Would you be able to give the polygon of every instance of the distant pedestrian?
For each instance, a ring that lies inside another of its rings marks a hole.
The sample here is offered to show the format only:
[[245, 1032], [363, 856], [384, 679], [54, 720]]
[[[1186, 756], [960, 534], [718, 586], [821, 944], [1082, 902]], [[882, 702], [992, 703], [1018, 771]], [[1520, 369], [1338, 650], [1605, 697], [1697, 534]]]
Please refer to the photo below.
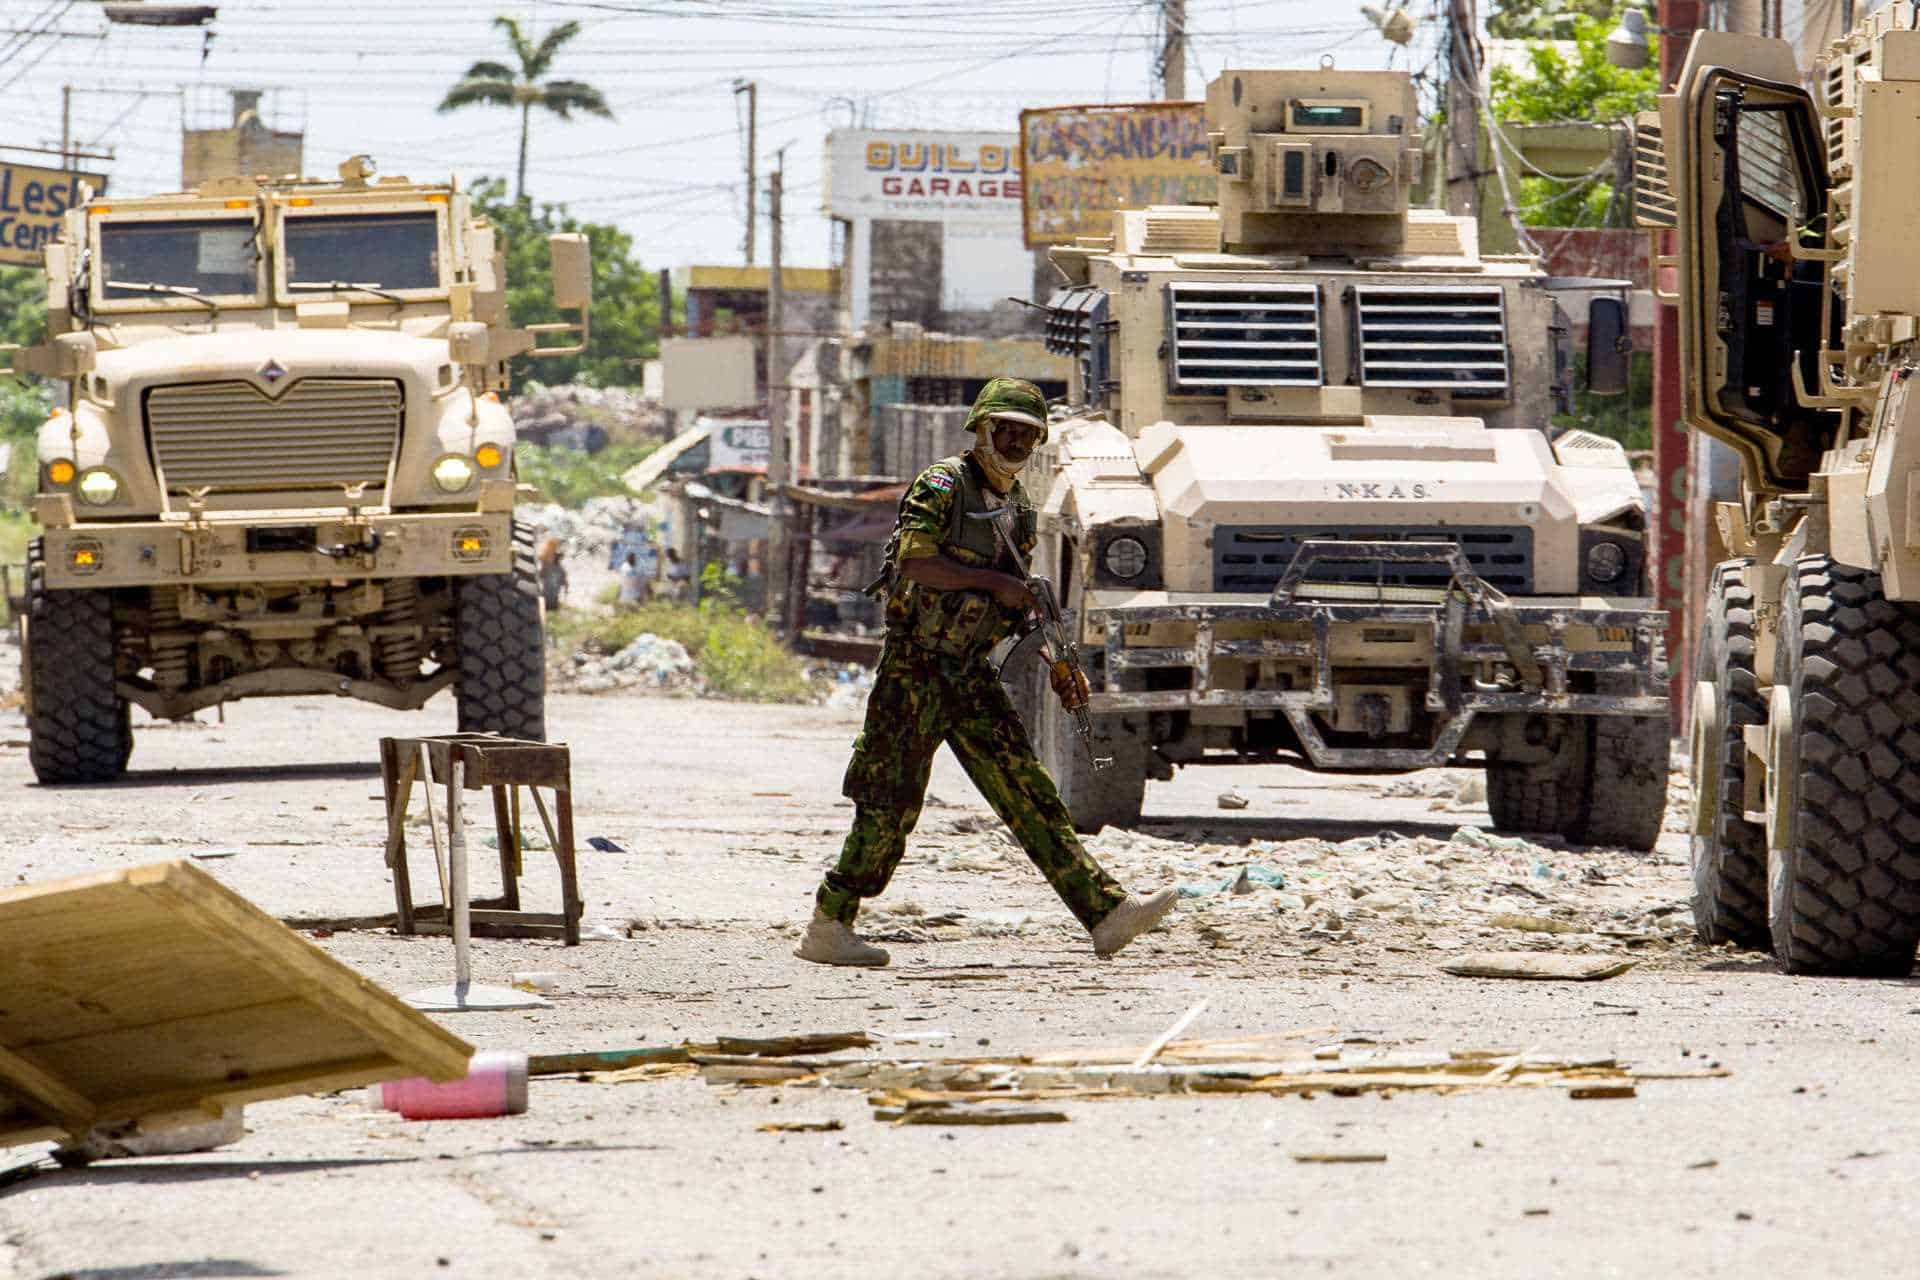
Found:
[[663, 575], [667, 584], [667, 597], [677, 601], [684, 599], [687, 593], [690, 576], [688, 567], [675, 548], [668, 547], [665, 552]]
[[636, 554], [629, 551], [625, 556], [618, 573], [619, 587], [618, 603], [623, 606], [645, 604], [648, 594], [648, 579], [639, 567]]
[[539, 579], [546, 610], [552, 612], [558, 609], [567, 589], [568, 581], [560, 540], [550, 536], [542, 541], [536, 552]]

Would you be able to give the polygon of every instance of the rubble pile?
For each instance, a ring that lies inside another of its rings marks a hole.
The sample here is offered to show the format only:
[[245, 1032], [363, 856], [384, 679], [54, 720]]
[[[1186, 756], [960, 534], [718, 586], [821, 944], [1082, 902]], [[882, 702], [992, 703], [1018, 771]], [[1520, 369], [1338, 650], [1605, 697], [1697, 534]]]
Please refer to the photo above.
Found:
[[517, 433], [526, 442], [596, 451], [611, 440], [638, 442], [648, 440], [665, 441], [671, 433], [666, 409], [634, 388], [620, 387], [599, 388], [575, 383], [549, 387], [535, 384], [512, 402], [511, 408]]
[[574, 692], [594, 693], [639, 687], [660, 690], [697, 690], [700, 683], [694, 660], [679, 641], [644, 632], [615, 654], [603, 658], [584, 652], [575, 653], [570, 685]]
[[[1205, 948], [1282, 945], [1334, 959], [1343, 947], [1450, 952], [1515, 950], [1638, 955], [1693, 946], [1691, 906], [1673, 892], [1669, 858], [1621, 850], [1569, 847], [1554, 837], [1503, 836], [1462, 824], [1445, 836], [1385, 831], [1344, 840], [1317, 838], [1215, 842], [1110, 828], [1085, 840], [1089, 851], [1126, 884], [1178, 885], [1182, 900], [1174, 919], [1174, 938], [1197, 938]], [[966, 813], [923, 820], [919, 837], [942, 870], [1024, 880], [1033, 874], [1018, 846], [991, 815]], [[973, 915], [934, 918], [905, 903], [890, 931], [901, 940], [933, 940], [975, 930]], [[1204, 821], [1182, 823], [1204, 835]], [[1053, 915], [1042, 912], [1033, 919], [1053, 923]], [[1453, 799], [1436, 795], [1436, 809]]]
[[550, 535], [559, 539], [569, 560], [580, 558], [595, 564], [605, 563], [612, 547], [625, 531], [658, 520], [661, 513], [652, 505], [636, 497], [605, 496], [590, 499], [579, 509], [571, 509], [555, 504], [524, 504], [516, 508], [516, 518], [534, 528], [536, 539]]

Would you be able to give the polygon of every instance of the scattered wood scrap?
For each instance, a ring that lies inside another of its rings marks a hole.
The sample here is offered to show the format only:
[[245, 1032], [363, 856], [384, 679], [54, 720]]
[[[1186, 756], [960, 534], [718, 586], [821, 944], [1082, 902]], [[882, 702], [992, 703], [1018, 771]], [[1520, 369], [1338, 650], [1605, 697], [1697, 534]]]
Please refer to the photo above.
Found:
[[1626, 972], [1639, 962], [1633, 960], [1601, 955], [1585, 955], [1550, 952], [1492, 952], [1463, 955], [1440, 966], [1445, 973], [1466, 977], [1578, 981], [1590, 981], [1610, 978]]
[[473, 1046], [308, 942], [184, 859], [0, 891], [0, 1104], [0, 1146], [64, 1137], [82, 1141], [94, 1130], [157, 1131], [218, 1117], [249, 1102], [415, 1076], [447, 1082], [465, 1075]]
[[836, 1132], [844, 1129], [844, 1123], [837, 1119], [769, 1122], [757, 1126], [758, 1132], [773, 1133], [795, 1133]]
[[1068, 1122], [1068, 1117], [1064, 1112], [1042, 1108], [986, 1102], [938, 1101], [914, 1100], [896, 1103], [881, 1101], [875, 1103], [874, 1119], [898, 1125], [991, 1126]]
[[1388, 1160], [1387, 1154], [1379, 1152], [1303, 1152], [1291, 1154], [1291, 1158], [1295, 1163], [1316, 1164], [1361, 1164], [1384, 1163]]

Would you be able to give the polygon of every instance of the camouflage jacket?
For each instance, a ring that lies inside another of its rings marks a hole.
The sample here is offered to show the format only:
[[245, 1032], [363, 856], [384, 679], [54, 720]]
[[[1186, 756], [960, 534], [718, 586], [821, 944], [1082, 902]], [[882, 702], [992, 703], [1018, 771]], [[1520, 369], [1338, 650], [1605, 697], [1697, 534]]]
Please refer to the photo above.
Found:
[[[1017, 616], [997, 603], [990, 593], [974, 590], [941, 591], [910, 580], [898, 571], [904, 560], [935, 553], [971, 567], [989, 567], [1017, 575], [1018, 569], [997, 543], [990, 523], [966, 517], [990, 510], [1000, 502], [968, 455], [957, 455], [934, 463], [919, 475], [902, 498], [896, 525], [887, 549], [885, 614], [888, 632], [927, 650], [962, 659], [982, 655], [1015, 627]], [[1017, 544], [1023, 558], [1030, 557], [1037, 539], [1033, 511], [1017, 481], [1003, 500], [1017, 505]]]

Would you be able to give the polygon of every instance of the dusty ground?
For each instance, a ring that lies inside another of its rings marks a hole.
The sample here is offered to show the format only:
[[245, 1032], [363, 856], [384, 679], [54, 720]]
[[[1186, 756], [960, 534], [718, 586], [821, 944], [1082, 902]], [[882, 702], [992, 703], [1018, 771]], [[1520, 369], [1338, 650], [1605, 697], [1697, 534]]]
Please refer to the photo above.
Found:
[[[535, 969], [560, 974], [552, 1010], [445, 1017], [481, 1047], [549, 1052], [861, 1027], [919, 1039], [889, 1052], [977, 1054], [1145, 1044], [1203, 995], [1211, 1001], [1189, 1036], [1298, 1031], [1301, 1044], [1611, 1053], [1646, 1069], [1729, 1068], [1727, 1078], [1642, 1084], [1634, 1100], [1575, 1102], [1559, 1089], [1294, 1099], [1212, 1096], [1069, 1103], [1066, 1125], [952, 1129], [878, 1124], [858, 1091], [715, 1088], [685, 1076], [624, 1084], [537, 1080], [527, 1116], [411, 1123], [338, 1095], [250, 1107], [246, 1140], [219, 1152], [54, 1171], [32, 1147], [1, 1155], [0, 1276], [786, 1276], [1589, 1275], [1883, 1275], [1911, 1270], [1918, 1149], [1907, 1144], [1920, 997], [1910, 983], [1790, 980], [1760, 959], [1688, 946], [1684, 836], [1669, 835], [1652, 858], [1483, 840], [1487, 814], [1448, 777], [1417, 784], [1245, 769], [1191, 770], [1151, 791], [1143, 832], [1102, 836], [1094, 847], [1130, 883], [1219, 887], [1247, 868], [1251, 892], [1187, 899], [1167, 929], [1104, 963], [994, 826], [951, 758], [940, 758], [922, 836], [868, 927], [895, 940], [892, 970], [831, 972], [792, 960], [790, 934], [849, 817], [837, 785], [856, 723], [850, 711], [646, 698], [556, 698], [550, 722], [574, 748], [580, 834], [611, 837], [625, 852], [581, 854], [593, 940], [578, 948], [490, 939], [475, 943], [481, 981]], [[408, 718], [344, 703], [237, 705], [224, 725], [142, 730], [129, 780], [116, 787], [48, 792], [32, 784], [17, 716], [0, 717], [0, 784], [9, 800], [4, 873], [20, 882], [185, 856], [304, 931], [334, 955], [400, 993], [450, 980], [449, 945], [365, 923], [392, 910], [373, 760], [378, 735], [450, 731], [450, 707]], [[1634, 970], [1600, 984], [1522, 983], [1446, 977], [1437, 967], [1464, 950], [1567, 949], [1639, 958]], [[840, 1132], [777, 1135], [756, 1131], [771, 1118], [842, 1120]], [[1300, 1164], [1295, 1153], [1381, 1152], [1384, 1164]], [[526, 883], [537, 905], [558, 887], [536, 855]], [[1573, 933], [1515, 929], [1512, 916], [1559, 921]], [[1223, 812], [1216, 797], [1231, 789], [1249, 805]]]

